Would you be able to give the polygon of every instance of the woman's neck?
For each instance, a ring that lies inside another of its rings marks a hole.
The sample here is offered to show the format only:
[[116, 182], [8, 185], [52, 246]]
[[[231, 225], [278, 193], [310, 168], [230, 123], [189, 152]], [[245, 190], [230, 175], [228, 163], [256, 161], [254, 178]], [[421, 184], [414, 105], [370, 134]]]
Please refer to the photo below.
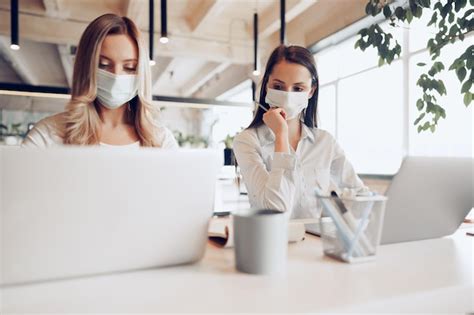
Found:
[[288, 139], [290, 144], [292, 148], [296, 151], [299, 141], [301, 137], [301, 132], [302, 126], [301, 122], [299, 118], [295, 118], [287, 121], [288, 127]]
[[104, 125], [111, 127], [115, 127], [128, 124], [127, 117], [127, 115], [128, 105], [126, 104], [116, 109], [109, 109], [103, 106], [99, 105], [98, 104], [99, 114], [101, 119]]
[[298, 138], [299, 139], [301, 135], [301, 122], [298, 117], [287, 121], [288, 127], [288, 135], [290, 139]]

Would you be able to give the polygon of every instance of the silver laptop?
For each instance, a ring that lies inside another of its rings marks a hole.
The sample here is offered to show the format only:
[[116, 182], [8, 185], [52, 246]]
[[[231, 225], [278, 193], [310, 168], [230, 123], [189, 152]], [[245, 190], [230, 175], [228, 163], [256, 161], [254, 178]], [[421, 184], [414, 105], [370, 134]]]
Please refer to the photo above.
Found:
[[386, 205], [381, 244], [385, 244], [434, 238], [452, 234], [457, 230], [465, 217], [474, 206], [474, 189], [473, 185], [474, 173], [474, 159], [470, 158], [412, 157], [407, 157], [403, 162], [399, 171], [392, 180], [387, 192], [388, 199]]
[[[470, 158], [413, 157], [407, 157], [403, 162], [398, 173], [394, 177], [387, 191], [387, 202], [385, 212], [381, 243], [386, 244], [442, 237], [454, 233], [474, 206], [474, 189], [473, 185], [474, 173], [474, 159]], [[320, 224], [310, 224], [305, 226], [307, 232], [316, 235], [320, 235]]]
[[70, 277], [196, 262], [203, 256], [206, 244], [208, 223], [213, 211], [215, 181], [221, 162], [218, 153], [208, 150], [171, 151], [151, 149], [127, 150], [96, 148], [62, 148], [46, 150], [8, 149], [4, 148], [0, 150], [0, 206], [1, 242], [0, 261], [1, 265], [0, 284], [6, 285]]

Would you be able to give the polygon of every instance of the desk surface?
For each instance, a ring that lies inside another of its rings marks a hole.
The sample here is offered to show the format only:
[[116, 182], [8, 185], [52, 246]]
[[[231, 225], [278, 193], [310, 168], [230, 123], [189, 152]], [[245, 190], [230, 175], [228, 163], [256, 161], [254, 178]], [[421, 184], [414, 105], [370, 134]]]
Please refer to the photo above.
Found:
[[352, 265], [337, 262], [322, 255], [322, 243], [318, 238], [308, 235], [305, 241], [289, 245], [289, 258], [287, 275], [275, 278], [237, 273], [234, 268], [234, 254], [232, 249], [221, 249], [209, 244], [204, 258], [198, 264], [81, 278], [1, 289], [1, 313], [26, 312], [270, 312], [363, 311], [462, 312], [474, 312], [473, 256], [474, 238], [465, 235], [465, 231], [461, 230], [447, 238], [381, 246], [374, 262]]

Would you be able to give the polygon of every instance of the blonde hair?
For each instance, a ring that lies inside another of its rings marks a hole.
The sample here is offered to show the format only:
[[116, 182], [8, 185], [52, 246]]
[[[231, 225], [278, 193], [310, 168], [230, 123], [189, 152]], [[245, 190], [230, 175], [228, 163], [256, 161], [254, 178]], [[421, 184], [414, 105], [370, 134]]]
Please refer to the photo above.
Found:
[[76, 145], [91, 145], [100, 143], [100, 118], [96, 101], [97, 88], [96, 81], [96, 71], [98, 67], [100, 51], [103, 41], [107, 35], [125, 34], [131, 37], [136, 43], [139, 55], [137, 68], [138, 86], [138, 95], [130, 101], [129, 110], [130, 108], [129, 118], [133, 123], [139, 138], [141, 146], [154, 147], [161, 146], [157, 137], [158, 133], [159, 109], [152, 104], [151, 87], [151, 77], [148, 57], [142, 41], [140, 32], [132, 20], [113, 14], [104, 14], [90, 23], [82, 35], [78, 45], [73, 74], [71, 98], [66, 107], [64, 126], [64, 143]]

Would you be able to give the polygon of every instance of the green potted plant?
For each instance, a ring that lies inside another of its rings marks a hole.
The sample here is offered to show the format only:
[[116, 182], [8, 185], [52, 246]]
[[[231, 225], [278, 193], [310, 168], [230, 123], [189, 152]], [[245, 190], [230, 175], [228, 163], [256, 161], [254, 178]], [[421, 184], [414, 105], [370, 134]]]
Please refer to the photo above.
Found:
[[232, 146], [233, 142], [235, 136], [231, 136], [228, 134], [224, 140], [221, 142], [223, 142], [225, 146], [224, 151], [224, 165], [235, 165], [235, 157], [234, 155]]
[[22, 138], [26, 135], [22, 132], [21, 128], [22, 124], [20, 123], [14, 123], [16, 124], [11, 124], [10, 127], [7, 126], [3, 124], [0, 124], [0, 134], [3, 140], [6, 145], [20, 145]]

